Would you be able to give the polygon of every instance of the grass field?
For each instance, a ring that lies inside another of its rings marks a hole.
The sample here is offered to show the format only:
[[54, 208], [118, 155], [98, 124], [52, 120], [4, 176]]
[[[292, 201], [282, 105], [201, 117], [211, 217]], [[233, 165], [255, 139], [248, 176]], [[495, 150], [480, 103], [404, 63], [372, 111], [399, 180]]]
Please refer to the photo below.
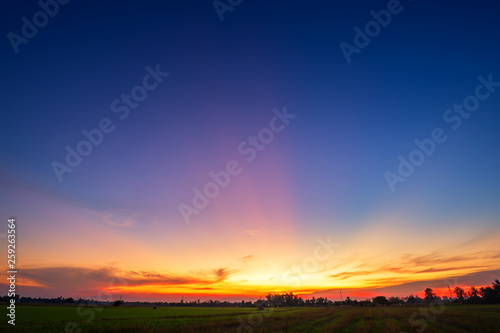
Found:
[[237, 332], [238, 325], [241, 332], [500, 332], [500, 305], [448, 305], [442, 308], [404, 306], [400, 307], [370, 307], [340, 308], [336, 307], [318, 308], [282, 308], [260, 311], [253, 308], [203, 308], [181, 307], [160, 307], [155, 310], [150, 307], [132, 307], [86, 308], [46, 306], [17, 306], [16, 311], [16, 326], [8, 325], [6, 315], [0, 326], [0, 332], [65, 332], [67, 327], [67, 332]]

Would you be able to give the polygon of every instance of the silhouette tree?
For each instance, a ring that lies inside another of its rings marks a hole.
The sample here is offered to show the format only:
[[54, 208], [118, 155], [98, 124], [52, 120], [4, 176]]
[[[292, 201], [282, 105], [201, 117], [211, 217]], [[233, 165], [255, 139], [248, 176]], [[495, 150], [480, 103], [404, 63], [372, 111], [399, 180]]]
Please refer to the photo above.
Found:
[[490, 304], [500, 303], [500, 282], [498, 279], [494, 282], [492, 287], [481, 287], [479, 292], [483, 298], [483, 302]]
[[469, 297], [478, 297], [479, 295], [479, 290], [478, 290], [473, 286], [471, 287], [470, 288], [468, 294]]
[[114, 301], [113, 307], [114, 306], [119, 306], [123, 304], [124, 302], [121, 300], [118, 300]]
[[463, 303], [464, 299], [465, 292], [463, 288], [457, 286], [454, 288], [454, 292], [457, 298], [460, 302], [461, 303]]
[[389, 302], [385, 296], [378, 296], [374, 298], [373, 301], [374, 304], [388, 305], [389, 303]]
[[469, 303], [476, 304], [481, 302], [481, 298], [479, 294], [479, 290], [472, 286], [467, 293], [468, 298], [467, 303]]
[[493, 289], [498, 293], [496, 294], [500, 294], [500, 282], [497, 278], [493, 283]]
[[398, 297], [390, 297], [389, 299], [389, 303], [394, 304], [399, 304], [403, 301]]
[[430, 302], [436, 298], [436, 295], [431, 288], [426, 288], [424, 292], [425, 292], [425, 301]]

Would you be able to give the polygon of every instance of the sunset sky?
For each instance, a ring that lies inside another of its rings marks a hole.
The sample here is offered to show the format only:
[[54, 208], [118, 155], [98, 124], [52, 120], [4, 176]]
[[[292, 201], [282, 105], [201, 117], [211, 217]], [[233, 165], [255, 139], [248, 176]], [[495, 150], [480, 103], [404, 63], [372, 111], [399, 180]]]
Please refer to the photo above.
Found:
[[[490, 1], [279, 1], [244, 1], [221, 14], [210, 1], [70, 2], [59, 7], [38, 32], [21, 43], [12, 42], [12, 33], [22, 38], [23, 25], [42, 9], [36, 1], [4, 1], [0, 6], [3, 41], [0, 45], [1, 73], [0, 189], [1, 245], [5, 253], [8, 217], [17, 219], [18, 292], [21, 296], [80, 297], [134, 300], [255, 300], [269, 293], [294, 291], [304, 298], [324, 296], [339, 301], [339, 291], [352, 298], [421, 295], [427, 286], [449, 297], [447, 286], [485, 286], [500, 278], [500, 92], [498, 3]], [[394, 12], [389, 21], [346, 58], [341, 42], [356, 47], [356, 33], [389, 8]], [[214, 173], [225, 186], [215, 185]], [[6, 270], [6, 259], [1, 261], [2, 275]]]

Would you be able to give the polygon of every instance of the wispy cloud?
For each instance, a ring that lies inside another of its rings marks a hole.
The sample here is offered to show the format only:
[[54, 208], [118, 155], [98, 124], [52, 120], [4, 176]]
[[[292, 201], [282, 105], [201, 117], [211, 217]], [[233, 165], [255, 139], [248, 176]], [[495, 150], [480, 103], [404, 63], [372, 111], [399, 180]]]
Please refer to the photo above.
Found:
[[251, 230], [243, 230], [242, 232], [247, 234], [251, 236], [261, 236], [266, 234], [261, 230], [257, 229], [253, 229]]
[[221, 282], [225, 280], [229, 275], [235, 272], [234, 270], [230, 270], [226, 268], [217, 268], [219, 269], [214, 269], [212, 270], [216, 278], [216, 282]]
[[337, 274], [329, 275], [329, 277], [336, 278], [339, 280], [343, 280], [354, 276], [363, 276], [373, 274], [373, 272], [369, 271], [355, 271], [351, 272], [349, 271], [345, 271], [347, 272], [342, 272]]
[[87, 209], [86, 211], [100, 218], [102, 222], [108, 225], [112, 226], [128, 228], [138, 225], [141, 219], [141, 214], [121, 209], [117, 210], [108, 210], [101, 212], [99, 212]]
[[210, 289], [212, 284], [222, 282], [231, 274], [236, 271], [226, 268], [210, 269], [211, 275], [201, 273], [197, 275], [175, 275], [163, 274], [153, 271], [131, 270], [126, 271], [111, 267], [83, 268], [85, 267], [43, 267], [41, 268], [27, 268], [23, 269], [23, 275], [28, 285], [35, 285], [47, 289], [51, 289], [63, 294], [87, 290], [94, 291], [111, 287], [127, 286], [128, 287], [136, 287], [156, 285], [167, 286], [176, 286], [189, 285], [197, 289]]
[[[490, 285], [500, 274], [500, 270], [493, 270], [489, 271], [483, 271], [469, 274], [459, 275], [453, 275], [432, 279], [427, 279], [419, 281], [407, 281], [400, 279], [395, 279], [392, 284], [389, 286], [362, 288], [341, 288], [345, 296], [354, 296], [357, 294], [361, 297], [371, 297], [379, 295], [393, 296], [407, 296], [410, 294], [423, 294], [425, 288], [431, 288], [435, 291], [443, 290], [443, 294], [448, 296], [448, 285], [452, 288], [455, 286], [460, 286], [466, 288], [469, 286], [478, 286]], [[325, 296], [338, 295], [338, 290], [333, 289], [317, 292], [314, 294], [318, 296]], [[376, 279], [370, 282], [377, 283]], [[384, 282], [383, 278], [380, 282]]]
[[253, 255], [249, 255], [239, 258], [238, 259], [238, 260], [243, 261], [245, 263], [246, 263], [251, 260], [254, 259], [255, 256], [252, 254]]
[[[327, 276], [337, 281], [347, 280], [352, 278], [367, 284], [376, 284], [380, 283], [393, 285], [398, 283], [418, 280], [420, 275], [420, 279], [428, 279], [430, 274], [435, 274], [444, 275], [449, 273], [456, 274], [464, 274], [491, 270], [494, 266], [494, 262], [500, 253], [500, 251], [485, 251], [475, 252], [458, 255], [446, 255], [435, 251], [427, 254], [419, 255], [404, 254], [397, 259], [392, 259], [391, 265], [386, 265], [386, 260], [381, 259], [376, 261], [362, 260], [362, 263], [355, 266], [349, 266], [349, 261], [344, 260], [341, 265], [337, 265], [329, 271], [337, 271], [333, 274]], [[391, 278], [381, 278], [381, 276], [389, 276], [390, 274]], [[362, 266], [363, 270], [356, 270]], [[341, 271], [337, 270], [346, 267]]]

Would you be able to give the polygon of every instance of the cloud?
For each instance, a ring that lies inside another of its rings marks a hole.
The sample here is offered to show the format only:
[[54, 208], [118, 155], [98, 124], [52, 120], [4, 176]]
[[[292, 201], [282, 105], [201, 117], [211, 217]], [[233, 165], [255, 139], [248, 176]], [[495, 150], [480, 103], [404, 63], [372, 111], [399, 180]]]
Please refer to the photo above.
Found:
[[23, 281], [29, 286], [34, 285], [38, 287], [28, 288], [19, 288], [22, 289], [32, 289], [36, 295], [36, 289], [46, 290], [44, 292], [55, 292], [60, 295], [73, 295], [78, 293], [83, 294], [107, 287], [108, 282], [115, 278], [114, 269], [111, 267], [102, 267], [93, 269], [77, 267], [45, 267], [43, 268], [24, 268], [22, 271]]
[[470, 262], [488, 262], [498, 257], [500, 251], [492, 252], [494, 251], [480, 251], [478, 252], [473, 252], [465, 254], [450, 256], [443, 255], [437, 252], [433, 252], [429, 254], [417, 256], [406, 255], [401, 258], [401, 264], [410, 267], [412, 272], [419, 273], [428, 272], [432, 270], [439, 271], [467, 268], [468, 269], [483, 268], [487, 265], [471, 265]]
[[[408, 254], [402, 255], [397, 259], [392, 259], [390, 265], [386, 265], [387, 258], [381, 258], [381, 260], [370, 259], [366, 259], [359, 265], [349, 267], [349, 261], [344, 261], [339, 265], [329, 271], [334, 273], [326, 276], [336, 281], [352, 279], [352, 281], [362, 282], [365, 285], [379, 286], [382, 285], [395, 285], [417, 280], [427, 280], [431, 278], [439, 276], [471, 274], [475, 272], [487, 271], [497, 267], [495, 261], [500, 251], [481, 251], [457, 255], [446, 255], [435, 251], [430, 253], [422, 255], [412, 255]], [[342, 271], [335, 271], [337, 267], [341, 269], [345, 267]], [[363, 266], [363, 270], [357, 270], [355, 269]]]
[[96, 293], [100, 290], [117, 287], [136, 287], [156, 285], [165, 287], [168, 286], [180, 286], [184, 285], [190, 288], [200, 290], [209, 290], [214, 283], [219, 283], [225, 280], [234, 271], [227, 268], [212, 269], [213, 278], [207, 278], [206, 272], [195, 275], [177, 275], [163, 274], [153, 271], [131, 270], [122, 270], [109, 266], [107, 267], [86, 268], [82, 267], [56, 267], [24, 268], [22, 272], [25, 283], [25, 290], [31, 290], [42, 289], [47, 292], [51, 291], [60, 294], [68, 295]]
[[363, 275], [361, 276], [373, 274], [373, 272], [369, 271], [357, 271], [351, 272], [347, 271], [345, 272], [344, 272], [332, 275], [329, 275], [329, 277], [336, 278], [339, 280], [343, 280], [349, 278], [349, 277], [358, 276]]
[[238, 260], [245, 262], [243, 263], [247, 263], [247, 262], [255, 257], [252, 253], [251, 255], [243, 256], [245, 257], [238, 258]]
[[92, 214], [100, 218], [102, 222], [108, 225], [112, 226], [128, 228], [136, 226], [141, 221], [142, 215], [138, 213], [136, 213], [129, 211], [120, 209], [118, 210], [108, 210], [101, 212], [94, 211], [92, 210], [86, 209], [87, 212]]
[[177, 275], [169, 275], [148, 271], [128, 271], [123, 274], [121, 278], [125, 283], [127, 285], [134, 286], [149, 285], [153, 284], [172, 285], [194, 284], [201, 283], [211, 283], [212, 281], [202, 278], [186, 275], [181, 276]]
[[[389, 286], [362, 288], [341, 288], [344, 296], [351, 296], [361, 298], [373, 297], [378, 295], [393, 296], [407, 296], [411, 294], [418, 294], [422, 296], [426, 288], [431, 288], [440, 295], [449, 297], [448, 284], [452, 290], [456, 286], [460, 286], [467, 290], [469, 286], [474, 286], [478, 287], [492, 284], [494, 280], [500, 276], [500, 270], [490, 270], [462, 275], [453, 275], [440, 278], [409, 282], [402, 279], [391, 279], [393, 284]], [[321, 296], [325, 297], [334, 298], [338, 297], [339, 289], [330, 289], [322, 291], [315, 291], [313, 295], [317, 297]], [[379, 282], [383, 284], [387, 284], [387, 279], [374, 279], [369, 281], [376, 283]]]
[[[431, 268], [418, 271], [416, 272], [419, 273], [429, 273], [442, 272], [453, 271], [457, 270], [457, 268], [451, 267], [449, 268]], [[467, 266], [467, 270], [468, 269], [486, 268], [484, 266]]]
[[261, 230], [257, 229], [253, 229], [251, 230], [243, 230], [242, 232], [247, 234], [251, 236], [261, 236], [266, 234]]
[[229, 270], [226, 268], [217, 268], [219, 269], [214, 269], [212, 270], [216, 278], [216, 282], [221, 282], [225, 280], [229, 275], [235, 272], [234, 270]]

